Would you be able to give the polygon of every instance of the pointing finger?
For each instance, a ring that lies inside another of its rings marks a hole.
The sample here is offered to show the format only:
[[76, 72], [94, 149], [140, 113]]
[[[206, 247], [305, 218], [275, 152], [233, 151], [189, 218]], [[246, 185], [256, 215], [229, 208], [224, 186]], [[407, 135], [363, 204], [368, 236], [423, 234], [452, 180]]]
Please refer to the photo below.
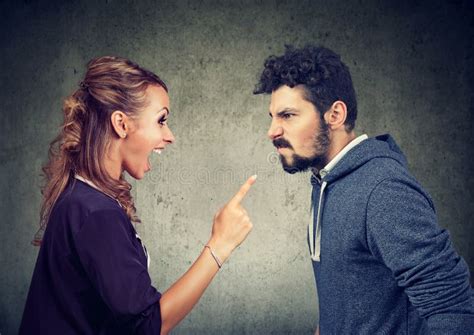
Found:
[[229, 204], [231, 204], [238, 205], [243, 199], [252, 186], [255, 182], [257, 177], [257, 175], [252, 175], [254, 176], [249, 177], [245, 183], [243, 184], [239, 190], [229, 202]]

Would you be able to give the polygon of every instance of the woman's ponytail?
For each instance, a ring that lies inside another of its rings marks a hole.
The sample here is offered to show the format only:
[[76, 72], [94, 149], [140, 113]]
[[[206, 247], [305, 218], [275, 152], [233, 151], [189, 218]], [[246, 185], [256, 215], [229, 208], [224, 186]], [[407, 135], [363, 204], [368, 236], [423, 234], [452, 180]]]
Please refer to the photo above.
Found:
[[48, 155], [50, 161], [42, 169], [47, 182], [42, 189], [41, 192], [44, 198], [40, 214], [40, 227], [38, 231], [35, 235], [32, 244], [37, 246], [41, 244], [42, 237], [49, 217], [50, 211], [56, 202], [59, 196], [66, 187], [71, 176], [76, 170], [77, 157], [81, 149], [81, 145], [83, 128], [85, 122], [87, 109], [82, 97], [83, 93], [81, 88], [72, 95], [66, 98], [63, 105], [63, 122], [61, 128], [60, 134], [51, 142]]

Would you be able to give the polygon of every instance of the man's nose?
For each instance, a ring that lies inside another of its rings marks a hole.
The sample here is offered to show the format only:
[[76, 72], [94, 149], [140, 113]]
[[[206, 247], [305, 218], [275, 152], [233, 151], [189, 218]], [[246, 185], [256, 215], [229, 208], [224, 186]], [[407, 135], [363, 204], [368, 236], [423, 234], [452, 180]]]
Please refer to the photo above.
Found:
[[272, 141], [279, 137], [283, 135], [283, 129], [281, 126], [272, 123], [272, 124], [269, 129], [267, 134], [268, 136]]

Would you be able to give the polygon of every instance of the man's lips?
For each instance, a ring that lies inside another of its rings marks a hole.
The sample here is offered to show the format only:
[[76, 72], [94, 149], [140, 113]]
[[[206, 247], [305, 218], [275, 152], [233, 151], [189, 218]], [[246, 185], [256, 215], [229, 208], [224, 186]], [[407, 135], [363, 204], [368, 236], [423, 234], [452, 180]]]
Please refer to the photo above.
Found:
[[277, 152], [281, 154], [285, 149], [290, 149], [287, 147], [276, 147], [277, 151]]

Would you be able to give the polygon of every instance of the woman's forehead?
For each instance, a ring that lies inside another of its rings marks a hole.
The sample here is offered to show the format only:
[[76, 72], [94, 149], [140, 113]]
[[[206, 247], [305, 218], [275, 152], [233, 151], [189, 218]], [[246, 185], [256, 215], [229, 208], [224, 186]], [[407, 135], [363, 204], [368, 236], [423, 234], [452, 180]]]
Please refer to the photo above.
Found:
[[146, 90], [146, 94], [147, 98], [148, 108], [158, 111], [163, 109], [166, 108], [169, 112], [169, 103], [170, 105], [168, 93], [166, 91], [163, 87], [156, 85], [149, 85], [147, 89]]

